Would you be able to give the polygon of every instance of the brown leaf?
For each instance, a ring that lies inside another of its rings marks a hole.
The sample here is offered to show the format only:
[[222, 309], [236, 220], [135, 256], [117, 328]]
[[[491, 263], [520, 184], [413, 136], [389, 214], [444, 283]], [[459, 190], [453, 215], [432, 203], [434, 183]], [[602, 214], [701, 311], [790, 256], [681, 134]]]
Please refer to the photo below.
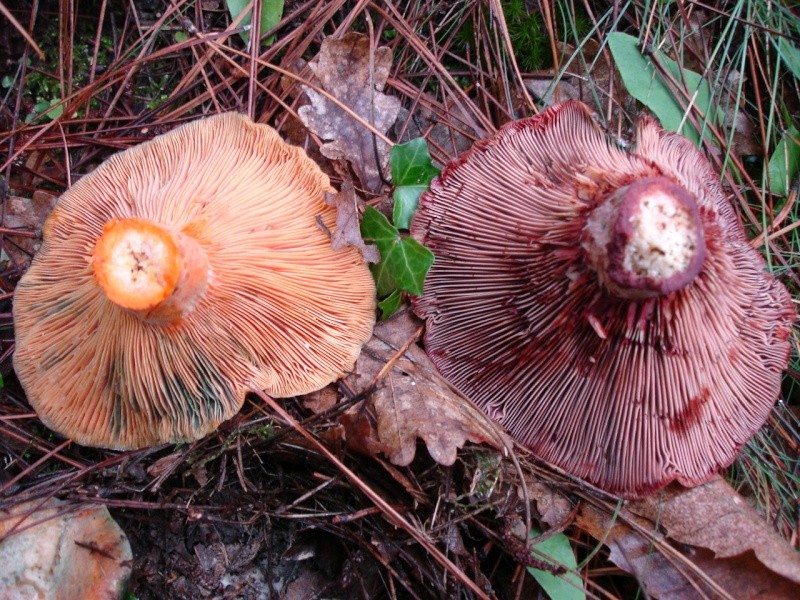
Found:
[[360, 234], [359, 205], [360, 201], [356, 195], [352, 181], [347, 179], [343, 181], [340, 193], [326, 195], [326, 204], [336, 207], [336, 230], [332, 233], [331, 244], [333, 249], [337, 250], [349, 246], [353, 246], [360, 250], [365, 260], [370, 263], [379, 263], [380, 255], [376, 246], [365, 244]]
[[485, 131], [478, 128], [471, 116], [462, 109], [462, 105], [446, 98], [439, 104], [435, 98], [421, 92], [419, 103], [412, 116], [406, 109], [401, 109], [398, 123], [402, 124], [403, 133], [400, 142], [405, 142], [417, 137], [425, 137], [431, 147], [441, 148], [446, 157], [454, 158], [460, 155], [470, 148], [477, 140], [487, 136]]
[[[368, 36], [352, 31], [339, 40], [327, 38], [322, 43], [320, 52], [308, 65], [316, 77], [318, 85], [384, 134], [397, 119], [400, 107], [400, 100], [382, 93], [393, 61], [389, 47], [378, 47], [372, 52]], [[332, 140], [321, 147], [322, 154], [331, 159], [344, 159], [348, 161], [364, 186], [373, 191], [379, 191], [383, 183], [382, 175], [388, 162], [389, 146], [326, 97], [308, 87], [303, 87], [312, 104], [300, 108], [298, 114], [305, 125], [324, 140]], [[371, 75], [370, 60], [373, 53], [373, 68]]]
[[609, 547], [611, 560], [623, 569], [635, 575], [648, 596], [664, 600], [730, 596], [739, 599], [791, 599], [800, 596], [800, 555], [791, 548], [720, 477], [690, 490], [674, 485], [658, 496], [630, 503], [615, 517], [612, 508], [607, 511], [587, 504], [582, 506], [577, 519], [578, 525]]
[[[535, 501], [537, 510], [542, 521], [552, 528], [559, 527], [563, 525], [569, 518], [573, 511], [574, 507], [567, 497], [550, 486], [544, 483], [536, 481], [526, 481], [529, 498]], [[521, 490], [518, 497], [523, 498]]]
[[[572, 100], [579, 100], [590, 105], [594, 103], [597, 89], [612, 93], [621, 106], [632, 99], [625, 91], [609, 57], [601, 52], [603, 48], [597, 41], [592, 39], [583, 44], [580, 50], [583, 60], [571, 62], [564, 72], [549, 70], [534, 72], [524, 78], [523, 83], [535, 99], [544, 106], [550, 106], [556, 103]], [[565, 56], [573, 56], [578, 52], [574, 45], [562, 42], [557, 42], [559, 53]]]
[[800, 584], [800, 555], [781, 538], [776, 533], [752, 507], [718, 475], [706, 484], [689, 489], [671, 486], [656, 500], [652, 498], [630, 503], [627, 507], [634, 513], [659, 523], [669, 537], [683, 543], [708, 548], [718, 557], [725, 558], [734, 556], [750, 551], [769, 569]]
[[305, 395], [300, 398], [304, 407], [316, 414], [324, 412], [334, 407], [339, 402], [339, 394], [334, 385], [329, 385], [321, 389]]
[[[371, 435], [368, 445], [362, 440], [354, 440], [362, 447], [378, 449], [387, 456], [392, 463], [402, 466], [409, 464], [415, 456], [417, 437], [424, 441], [432, 458], [442, 465], [454, 464], [457, 450], [467, 442], [486, 443], [500, 449], [512, 445], [504, 433], [468, 400], [452, 388], [440, 377], [421, 348], [412, 343], [378, 382], [375, 390], [369, 397], [368, 404], [377, 421], [377, 427], [368, 434], [362, 428], [361, 436]], [[372, 338], [362, 351], [353, 374], [346, 380], [357, 393], [365, 391], [388, 362], [394, 358], [398, 351], [418, 334], [419, 324], [407, 310], [377, 325]]]
[[5, 249], [15, 265], [21, 268], [27, 268], [33, 256], [41, 244], [41, 231], [48, 216], [56, 204], [58, 197], [37, 189], [31, 199], [22, 197], [12, 196], [7, 197], [4, 206], [2, 226], [8, 229], [13, 229], [28, 233], [34, 233], [37, 237], [25, 237], [12, 234], [5, 234], [14, 242], [4, 244]]

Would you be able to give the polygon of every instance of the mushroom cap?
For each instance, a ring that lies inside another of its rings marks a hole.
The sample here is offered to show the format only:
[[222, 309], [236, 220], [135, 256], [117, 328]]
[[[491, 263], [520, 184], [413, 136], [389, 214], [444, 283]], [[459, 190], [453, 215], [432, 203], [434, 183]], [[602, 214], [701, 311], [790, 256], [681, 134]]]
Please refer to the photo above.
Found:
[[[412, 300], [417, 313], [427, 321], [425, 348], [440, 372], [536, 455], [608, 491], [630, 497], [648, 494], [672, 481], [695, 486], [732, 461], [742, 444], [764, 423], [776, 399], [790, 350], [788, 338], [795, 314], [788, 291], [764, 270], [765, 262], [750, 245], [708, 162], [686, 138], [664, 131], [647, 116], [638, 125], [636, 146], [628, 153], [611, 144], [593, 122], [588, 106], [574, 102], [554, 106], [538, 116], [509, 124], [446, 167], [422, 198], [410, 231], [437, 256], [420, 297]], [[622, 298], [603, 285], [586, 254], [586, 226], [595, 209], [618, 190], [646, 178], [666, 178], [692, 195], [703, 230], [704, 257], [695, 277], [684, 287], [644, 298]]]
[[[15, 290], [14, 307], [16, 334], [15, 369], [33, 407], [47, 426], [84, 445], [126, 449], [200, 438], [239, 411], [248, 390], [261, 389], [278, 398], [308, 393], [341, 377], [352, 365], [373, 327], [375, 303], [374, 280], [356, 248], [331, 249], [330, 232], [335, 230], [335, 209], [325, 203], [325, 193], [331, 190], [329, 179], [301, 149], [285, 144], [273, 129], [232, 112], [196, 121], [112, 157], [65, 192], [45, 225], [43, 246]], [[142, 219], [175, 231], [201, 249], [210, 268], [207, 286], [188, 312], [173, 322], [149, 322], [109, 300], [93, 273], [92, 252], [106, 225], [120, 219]]]

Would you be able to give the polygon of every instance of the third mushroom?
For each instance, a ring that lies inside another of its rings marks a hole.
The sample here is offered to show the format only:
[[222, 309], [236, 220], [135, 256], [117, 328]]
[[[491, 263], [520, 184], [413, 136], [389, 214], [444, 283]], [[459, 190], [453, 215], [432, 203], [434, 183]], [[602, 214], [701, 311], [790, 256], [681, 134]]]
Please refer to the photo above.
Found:
[[627, 153], [609, 142], [594, 122], [587, 106], [573, 102], [554, 106], [539, 116], [511, 123], [448, 166], [422, 199], [411, 232], [437, 255], [421, 297], [415, 300], [415, 309], [427, 322], [426, 349], [441, 373], [538, 456], [613, 493], [629, 497], [645, 495], [675, 480], [687, 485], [699, 484], [733, 460], [739, 449], [765, 421], [778, 396], [790, 350], [789, 337], [795, 314], [789, 294], [765, 269], [764, 259], [751, 246], [709, 163], [687, 139], [664, 131], [647, 116], [639, 122], [635, 147]]

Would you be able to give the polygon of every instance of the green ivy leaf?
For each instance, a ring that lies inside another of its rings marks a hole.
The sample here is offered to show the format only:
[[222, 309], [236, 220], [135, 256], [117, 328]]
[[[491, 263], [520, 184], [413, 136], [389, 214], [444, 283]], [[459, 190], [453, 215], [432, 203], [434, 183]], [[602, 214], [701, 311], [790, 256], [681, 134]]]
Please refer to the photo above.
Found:
[[800, 171], [800, 131], [792, 126], [777, 145], [769, 161], [768, 167], [770, 179], [770, 189], [772, 193], [782, 196], [788, 195], [792, 180]]
[[423, 138], [416, 138], [403, 144], [398, 144], [393, 146], [390, 153], [390, 166], [393, 182], [395, 186], [394, 196], [393, 222], [398, 229], [408, 229], [413, 215], [417, 208], [420, 196], [428, 187], [432, 179], [438, 175], [440, 171], [432, 162], [426, 142]]
[[[659, 73], [651, 59], [642, 55], [639, 49], [637, 38], [620, 32], [614, 32], [608, 35], [608, 44], [627, 91], [651, 110], [659, 120], [665, 129], [680, 133], [699, 146], [701, 139], [700, 135], [688, 119], [684, 120], [684, 110]], [[694, 103], [706, 116], [710, 122], [714, 122], [716, 113], [708, 83], [699, 74], [684, 68], [661, 52], [656, 50], [655, 54], [660, 62], [676, 81], [685, 83], [686, 91], [690, 98], [694, 98]]]
[[371, 242], [377, 246], [381, 256], [381, 262], [371, 266], [379, 297], [387, 296], [399, 289], [418, 295], [422, 294], [424, 279], [434, 260], [433, 253], [411, 237], [401, 237], [397, 228], [391, 225], [385, 216], [372, 207], [366, 208], [361, 224], [361, 232], [365, 242]]
[[382, 258], [387, 255], [396, 241], [399, 237], [399, 232], [388, 220], [384, 215], [372, 207], [367, 206], [364, 213], [360, 226], [362, 236], [365, 242], [372, 242], [377, 246]]
[[[586, 596], [581, 578], [573, 571], [577, 570], [577, 563], [574, 552], [567, 537], [560, 532], [531, 547], [538, 552], [533, 553], [534, 557], [559, 567], [565, 567], [572, 570], [557, 576], [549, 572], [529, 567], [527, 569], [551, 600], [585, 600]], [[541, 534], [538, 530], [532, 529], [530, 534], [532, 538]]]
[[[381, 311], [381, 319], [386, 320], [399, 310], [400, 306], [401, 306], [403, 293], [401, 290], [396, 290], [377, 304]], [[0, 388], [2, 381], [0, 378]]]
[[[277, 25], [280, 21], [283, 14], [284, 4], [284, 0], [261, 0], [261, 33], [265, 32]], [[226, 0], [227, 7], [232, 19], [235, 20], [240, 14], [249, 4], [249, 0]], [[240, 27], [245, 27], [251, 23], [252, 17], [250, 10], [239, 24]], [[245, 44], [249, 44], [250, 33], [248, 29], [239, 33]], [[274, 35], [263, 42], [270, 45], [274, 40]]]

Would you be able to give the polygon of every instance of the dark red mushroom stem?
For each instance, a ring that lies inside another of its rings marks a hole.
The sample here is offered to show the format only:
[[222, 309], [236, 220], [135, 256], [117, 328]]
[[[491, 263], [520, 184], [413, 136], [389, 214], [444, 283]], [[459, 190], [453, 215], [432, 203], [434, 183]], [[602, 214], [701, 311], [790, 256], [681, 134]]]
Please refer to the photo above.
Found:
[[700, 271], [705, 255], [703, 228], [695, 200], [686, 190], [664, 177], [650, 177], [620, 188], [611, 194], [593, 210], [584, 229], [582, 243], [589, 263], [597, 273], [601, 284], [614, 296], [629, 299], [639, 299], [664, 295], [680, 290], [689, 285]]

